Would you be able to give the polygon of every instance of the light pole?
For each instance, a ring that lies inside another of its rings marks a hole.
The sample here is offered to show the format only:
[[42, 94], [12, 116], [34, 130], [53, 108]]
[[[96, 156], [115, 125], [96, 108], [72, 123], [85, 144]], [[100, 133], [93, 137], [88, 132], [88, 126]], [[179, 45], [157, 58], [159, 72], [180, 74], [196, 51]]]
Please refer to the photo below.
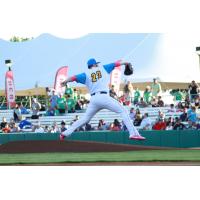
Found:
[[9, 71], [11, 71], [12, 61], [10, 60], [5, 60], [5, 64], [8, 68]]
[[200, 68], [200, 46], [198, 47], [196, 47], [196, 52], [199, 58], [199, 70]]

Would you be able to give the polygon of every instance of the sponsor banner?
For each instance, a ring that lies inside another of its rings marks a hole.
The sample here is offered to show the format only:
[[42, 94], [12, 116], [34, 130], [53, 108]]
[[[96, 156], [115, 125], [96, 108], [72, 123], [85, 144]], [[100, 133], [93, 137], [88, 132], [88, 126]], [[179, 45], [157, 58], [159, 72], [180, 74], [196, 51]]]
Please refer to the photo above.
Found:
[[113, 85], [114, 85], [115, 92], [116, 92], [118, 96], [119, 94], [121, 79], [121, 66], [117, 66], [119, 67], [114, 67], [116, 68], [112, 71], [110, 81], [110, 86]]
[[67, 79], [68, 70], [68, 66], [64, 66], [60, 68], [57, 70], [57, 71], [54, 84], [54, 88], [57, 94], [59, 95], [59, 94], [63, 95], [65, 92], [66, 87], [65, 89], [65, 87], [61, 87], [60, 83]]
[[15, 87], [14, 83], [13, 72], [10, 70], [6, 72], [5, 79], [5, 88], [7, 103], [7, 108], [11, 108], [15, 107]]

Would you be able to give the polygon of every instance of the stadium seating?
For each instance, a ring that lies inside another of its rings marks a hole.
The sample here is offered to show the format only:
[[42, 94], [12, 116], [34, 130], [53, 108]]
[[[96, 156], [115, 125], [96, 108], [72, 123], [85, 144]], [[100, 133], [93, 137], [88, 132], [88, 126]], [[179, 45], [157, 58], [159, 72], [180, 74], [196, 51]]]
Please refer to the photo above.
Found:
[[[68, 126], [71, 122], [72, 122], [76, 115], [79, 115], [77, 116], [82, 117], [85, 113], [86, 112], [74, 113], [66, 113], [65, 115], [59, 116], [44, 116], [45, 112], [40, 112], [41, 117], [40, 115], [39, 119], [31, 119], [31, 114], [22, 115], [24, 116], [31, 122], [36, 125], [39, 121], [41, 124], [42, 125], [46, 125], [50, 126], [55, 122], [60, 125], [61, 121], [65, 121]], [[180, 116], [181, 112], [176, 112], [172, 113], [168, 112], [169, 108], [170, 107], [154, 107], [156, 108], [150, 107], [146, 107], [148, 108], [140, 108], [140, 111], [143, 116], [144, 113], [148, 113], [152, 121], [152, 123], [154, 123], [158, 116], [158, 112], [159, 110], [163, 112], [167, 118], [171, 116], [176, 117]], [[121, 121], [122, 119], [120, 115], [105, 109], [99, 112], [92, 118], [90, 122], [92, 126], [97, 126], [100, 119], [105, 119], [103, 120], [107, 123], [110, 123], [114, 121], [114, 119], [118, 119]], [[0, 113], [0, 118], [5, 117], [6, 117], [7, 121], [9, 121], [13, 116], [13, 110], [1, 110]], [[131, 107], [126, 107], [129, 113], [129, 111]], [[138, 129], [141, 127], [137, 127]]]

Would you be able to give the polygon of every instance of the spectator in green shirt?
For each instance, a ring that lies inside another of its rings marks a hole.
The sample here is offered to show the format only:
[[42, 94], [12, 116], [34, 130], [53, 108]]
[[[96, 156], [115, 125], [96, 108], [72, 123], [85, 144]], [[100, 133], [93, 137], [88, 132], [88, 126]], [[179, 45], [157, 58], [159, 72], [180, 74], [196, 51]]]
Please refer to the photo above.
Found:
[[177, 101], [182, 101], [183, 99], [183, 94], [180, 90], [179, 88], [177, 91], [177, 92], [174, 93], [175, 99]]
[[150, 86], [147, 86], [145, 90], [143, 95], [144, 101], [145, 102], [148, 104], [150, 104], [152, 99], [152, 93], [150, 89]]
[[75, 111], [75, 107], [76, 103], [74, 99], [71, 97], [69, 96], [71, 95], [67, 95], [67, 99], [66, 102], [67, 100], [67, 105], [68, 113], [74, 113]]
[[134, 93], [134, 104], [137, 104], [140, 100], [141, 94], [138, 88], [137, 87]]
[[161, 87], [160, 83], [157, 82], [159, 81], [155, 78], [154, 77], [153, 82], [151, 86], [152, 96], [156, 97], [160, 95], [161, 95], [162, 90]]
[[61, 114], [65, 113], [66, 109], [66, 99], [63, 95], [63, 98], [60, 94], [59, 97], [57, 100], [57, 106], [59, 113], [60, 114]]
[[76, 103], [78, 99], [78, 93], [76, 89], [74, 89], [73, 93], [73, 97], [75, 101]]
[[74, 93], [73, 89], [71, 87], [67, 86], [65, 92], [66, 95], [71, 95], [69, 96], [73, 97]]

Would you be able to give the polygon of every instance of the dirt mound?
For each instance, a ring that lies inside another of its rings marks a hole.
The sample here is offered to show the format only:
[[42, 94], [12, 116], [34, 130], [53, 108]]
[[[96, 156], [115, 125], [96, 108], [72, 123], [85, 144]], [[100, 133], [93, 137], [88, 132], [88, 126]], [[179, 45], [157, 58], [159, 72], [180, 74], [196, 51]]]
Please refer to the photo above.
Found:
[[114, 152], [131, 151], [138, 150], [157, 149], [161, 149], [157, 147], [150, 147], [138, 146], [128, 145], [112, 144], [96, 142], [75, 141], [71, 141], [66, 141], [19, 141], [11, 142], [4, 144], [0, 146], [0, 153], [36, 153], [57, 152]]

